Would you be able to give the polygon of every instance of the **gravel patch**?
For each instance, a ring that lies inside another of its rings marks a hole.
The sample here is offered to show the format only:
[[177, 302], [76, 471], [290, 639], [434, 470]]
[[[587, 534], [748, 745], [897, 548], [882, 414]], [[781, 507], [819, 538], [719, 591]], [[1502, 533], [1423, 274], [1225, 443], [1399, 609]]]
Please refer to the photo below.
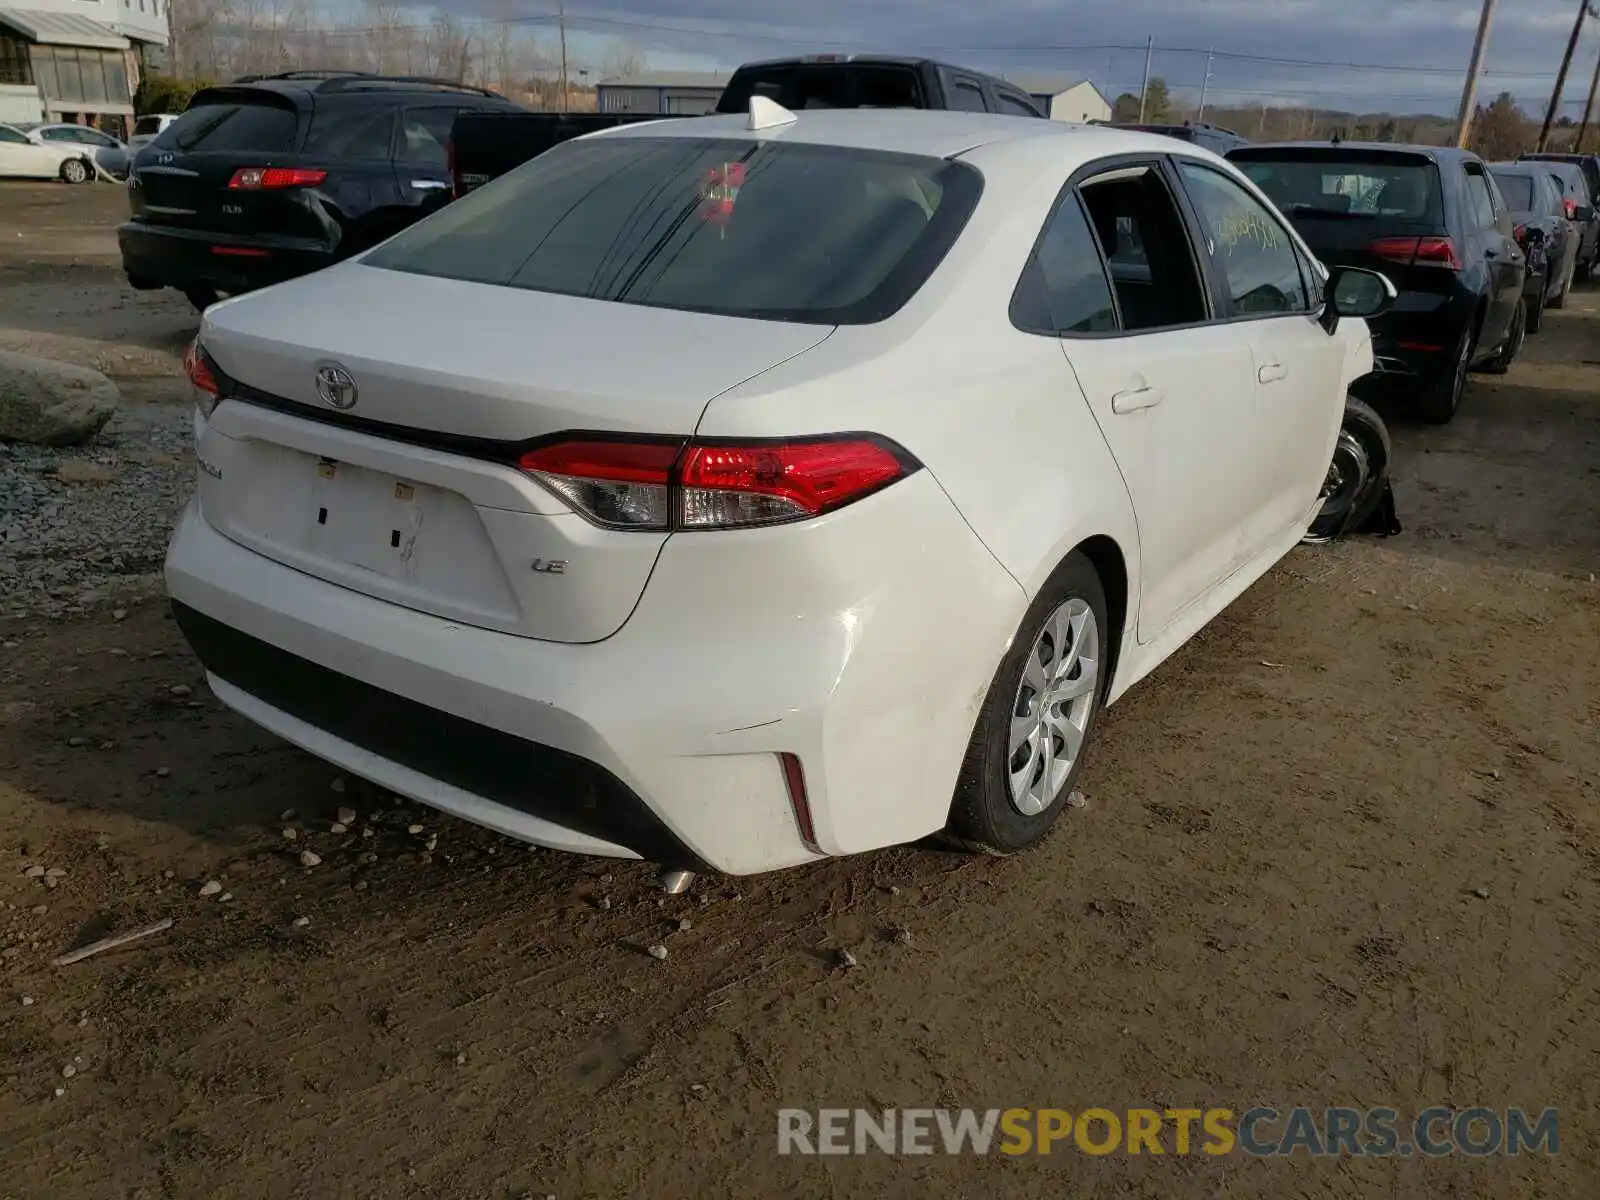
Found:
[[86, 446], [58, 450], [0, 441], [0, 616], [72, 616], [114, 599], [134, 599], [159, 592], [165, 549], [177, 516], [193, 490], [191, 412], [185, 405], [126, 402], [98, 437]]

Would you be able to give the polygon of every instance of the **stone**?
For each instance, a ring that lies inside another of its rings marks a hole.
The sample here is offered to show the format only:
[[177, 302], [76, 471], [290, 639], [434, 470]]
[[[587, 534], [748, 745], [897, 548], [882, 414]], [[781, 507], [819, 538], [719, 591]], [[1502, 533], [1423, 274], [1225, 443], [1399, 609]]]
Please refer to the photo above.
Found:
[[340, 807], [337, 812], [336, 817], [337, 822], [346, 826], [351, 826], [355, 824], [358, 818], [355, 810], [349, 807]]
[[111, 380], [96, 370], [0, 349], [0, 439], [54, 447], [76, 445], [92, 439], [116, 413], [121, 394]]
[[309, 868], [319, 866], [322, 862], [322, 858], [313, 851], [308, 849], [302, 851], [300, 855], [300, 861], [302, 865]]
[[199, 895], [203, 897], [207, 897], [219, 894], [223, 889], [220, 882], [213, 879], [206, 882], [199, 890]]
[[648, 948], [647, 953], [653, 958], [659, 961], [667, 958], [669, 953], [667, 947], [663, 944], [657, 943]]
[[59, 465], [55, 473], [58, 480], [72, 484], [102, 484], [111, 482], [117, 477], [114, 469], [98, 463], [80, 460], [68, 460]]

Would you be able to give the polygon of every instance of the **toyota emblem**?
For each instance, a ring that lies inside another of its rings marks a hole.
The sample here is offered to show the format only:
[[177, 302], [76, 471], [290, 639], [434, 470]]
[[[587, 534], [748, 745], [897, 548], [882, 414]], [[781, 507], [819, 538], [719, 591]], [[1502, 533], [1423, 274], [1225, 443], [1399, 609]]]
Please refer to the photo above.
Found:
[[348, 370], [336, 364], [321, 366], [316, 373], [316, 386], [319, 397], [330, 406], [341, 411], [354, 408], [359, 394], [357, 384]]

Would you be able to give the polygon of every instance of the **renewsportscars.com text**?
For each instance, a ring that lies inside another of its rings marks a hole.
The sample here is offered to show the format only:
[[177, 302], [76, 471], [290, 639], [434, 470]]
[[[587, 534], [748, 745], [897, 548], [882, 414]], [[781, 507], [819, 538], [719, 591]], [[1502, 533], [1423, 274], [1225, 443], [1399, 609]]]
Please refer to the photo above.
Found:
[[1255, 1108], [1239, 1113], [1226, 1108], [1102, 1109], [1011, 1108], [1007, 1109], [783, 1109], [778, 1111], [777, 1136], [779, 1154], [824, 1155], [880, 1154], [897, 1155], [1048, 1155], [1055, 1153], [1219, 1156], [1240, 1153], [1256, 1156], [1413, 1156], [1555, 1154], [1559, 1151], [1559, 1114], [1557, 1109], [1428, 1108], [1407, 1119], [1393, 1108]]

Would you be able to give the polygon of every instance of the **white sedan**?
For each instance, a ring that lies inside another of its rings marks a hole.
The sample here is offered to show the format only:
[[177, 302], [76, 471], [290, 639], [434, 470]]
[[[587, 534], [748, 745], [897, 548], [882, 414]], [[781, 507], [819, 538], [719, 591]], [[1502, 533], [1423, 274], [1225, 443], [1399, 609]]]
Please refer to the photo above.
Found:
[[80, 157], [97, 165], [108, 174], [120, 178], [128, 174], [131, 153], [128, 145], [119, 139], [95, 129], [75, 123], [46, 123], [37, 125], [18, 127], [36, 144], [81, 151]]
[[176, 617], [221, 701], [288, 740], [387, 789], [539, 845], [738, 875], [945, 834], [961, 845], [1005, 854], [1042, 838], [1063, 809], [1099, 715], [1297, 544], [1317, 511], [1349, 384], [1373, 365], [1365, 322], [1394, 296], [1381, 275], [1321, 268], [1279, 213], [1222, 158], [1160, 136], [966, 112], [788, 112], [757, 98], [750, 114], [626, 126], [560, 146], [352, 261], [208, 309], [187, 363], [197, 399], [198, 496], [179, 520], [165, 570]]
[[94, 166], [95, 148], [75, 142], [48, 142], [30, 137], [31, 126], [22, 127], [0, 123], [0, 178], [8, 177], [58, 179], [71, 183], [91, 182], [95, 177]]

